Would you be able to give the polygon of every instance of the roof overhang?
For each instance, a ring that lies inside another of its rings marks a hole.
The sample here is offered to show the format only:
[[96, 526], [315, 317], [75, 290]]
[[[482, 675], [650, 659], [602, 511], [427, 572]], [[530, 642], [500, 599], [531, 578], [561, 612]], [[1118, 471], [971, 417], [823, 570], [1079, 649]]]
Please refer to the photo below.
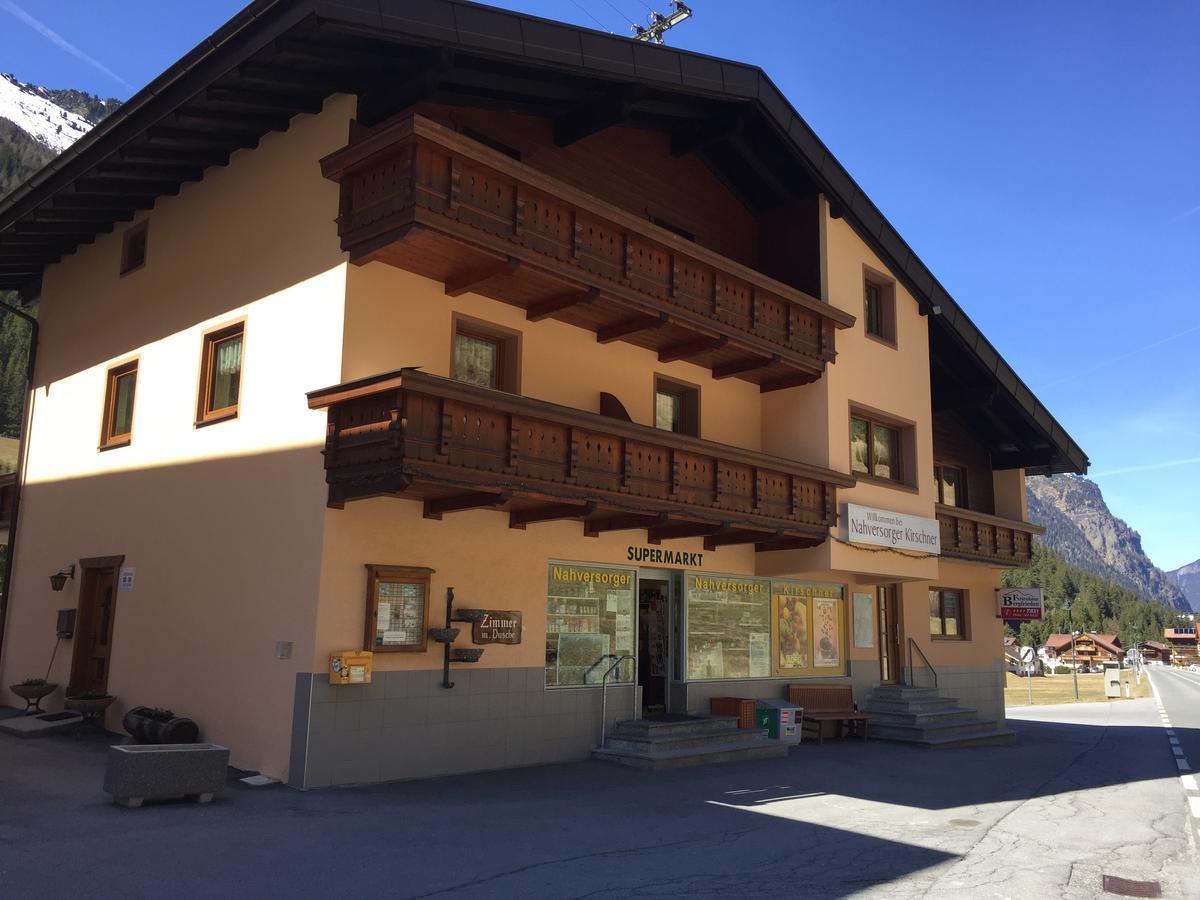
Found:
[[339, 91], [359, 95], [361, 118], [379, 120], [402, 105], [422, 100], [487, 106], [554, 116], [559, 142], [569, 142], [621, 122], [670, 132], [676, 153], [697, 152], [747, 206], [762, 210], [819, 191], [903, 282], [930, 318], [935, 383], [938, 354], [965, 363], [962, 372], [989, 407], [984, 418], [997, 428], [994, 468], [1025, 468], [1032, 473], [1087, 472], [1088, 458], [977, 328], [762, 70], [752, 66], [455, 0], [256, 0], [139, 92], [95, 129], [0, 202], [0, 290], [17, 289], [26, 299], [38, 296], [43, 269], [192, 181], [271, 131], [285, 130], [292, 114], [318, 111], [324, 98]]

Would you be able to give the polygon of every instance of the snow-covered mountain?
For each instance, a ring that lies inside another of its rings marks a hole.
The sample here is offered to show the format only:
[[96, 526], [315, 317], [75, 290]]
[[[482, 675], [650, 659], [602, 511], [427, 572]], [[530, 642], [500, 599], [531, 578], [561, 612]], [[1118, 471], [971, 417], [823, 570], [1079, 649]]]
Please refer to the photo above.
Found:
[[45, 88], [20, 82], [11, 74], [0, 74], [0, 118], [10, 121], [34, 140], [48, 148], [55, 154], [60, 153], [89, 131], [94, 124], [82, 115], [62, 107], [52, 99], [52, 92]]

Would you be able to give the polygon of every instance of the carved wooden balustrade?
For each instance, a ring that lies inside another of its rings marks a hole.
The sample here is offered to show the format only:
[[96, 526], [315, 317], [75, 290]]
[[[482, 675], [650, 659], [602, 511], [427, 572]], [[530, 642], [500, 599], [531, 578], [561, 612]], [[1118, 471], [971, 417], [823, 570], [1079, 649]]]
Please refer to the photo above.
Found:
[[523, 528], [533, 522], [573, 519], [582, 520], [586, 534], [645, 527], [650, 541], [703, 536], [708, 547], [751, 542], [763, 550], [812, 546], [826, 539], [836, 520], [836, 487], [853, 485], [853, 478], [825, 469], [409, 370], [402, 370], [309, 393], [310, 408], [328, 408], [328, 436], [324, 452], [330, 505], [337, 508], [354, 499], [391, 495], [421, 498], [427, 518], [469, 508], [507, 509], [511, 527]]
[[717, 377], [740, 377], [769, 391], [814, 381], [835, 357], [834, 328], [851, 326], [854, 317], [801, 292], [415, 113], [371, 132], [321, 161], [325, 177], [340, 183], [339, 235], [353, 262], [382, 261], [445, 283], [446, 294], [478, 293], [522, 307], [531, 321], [551, 317], [595, 331], [600, 341], [625, 340], [658, 352], [661, 361], [685, 359], [711, 368]]
[[936, 515], [940, 526], [941, 552], [943, 556], [985, 562], [1004, 567], [1025, 567], [1030, 563], [1032, 536], [1045, 532], [1043, 528], [1030, 523], [1006, 519], [966, 509], [937, 504]]

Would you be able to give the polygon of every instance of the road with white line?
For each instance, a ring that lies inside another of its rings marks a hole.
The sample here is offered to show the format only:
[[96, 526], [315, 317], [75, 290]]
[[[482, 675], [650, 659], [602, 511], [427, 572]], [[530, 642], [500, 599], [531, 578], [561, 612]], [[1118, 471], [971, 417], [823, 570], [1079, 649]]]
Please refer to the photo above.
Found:
[[1153, 667], [1149, 670], [1155, 692], [1159, 715], [1164, 728], [1169, 750], [1173, 755], [1187, 799], [1194, 826], [1200, 829], [1200, 782], [1194, 769], [1200, 764], [1200, 673], [1165, 667]]

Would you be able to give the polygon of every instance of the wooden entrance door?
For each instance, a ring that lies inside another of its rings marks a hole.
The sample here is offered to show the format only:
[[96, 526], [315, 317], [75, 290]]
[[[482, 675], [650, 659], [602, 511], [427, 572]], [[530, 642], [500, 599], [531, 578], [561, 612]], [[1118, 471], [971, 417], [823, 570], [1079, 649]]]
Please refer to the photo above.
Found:
[[75, 694], [86, 691], [106, 693], [111, 660], [111, 649], [115, 620], [118, 572], [123, 556], [81, 560], [82, 570], [69, 692]]
[[882, 585], [877, 588], [878, 625], [881, 683], [888, 684], [900, 683], [903, 665], [901, 655], [900, 624], [898, 612], [898, 593], [896, 585]]

